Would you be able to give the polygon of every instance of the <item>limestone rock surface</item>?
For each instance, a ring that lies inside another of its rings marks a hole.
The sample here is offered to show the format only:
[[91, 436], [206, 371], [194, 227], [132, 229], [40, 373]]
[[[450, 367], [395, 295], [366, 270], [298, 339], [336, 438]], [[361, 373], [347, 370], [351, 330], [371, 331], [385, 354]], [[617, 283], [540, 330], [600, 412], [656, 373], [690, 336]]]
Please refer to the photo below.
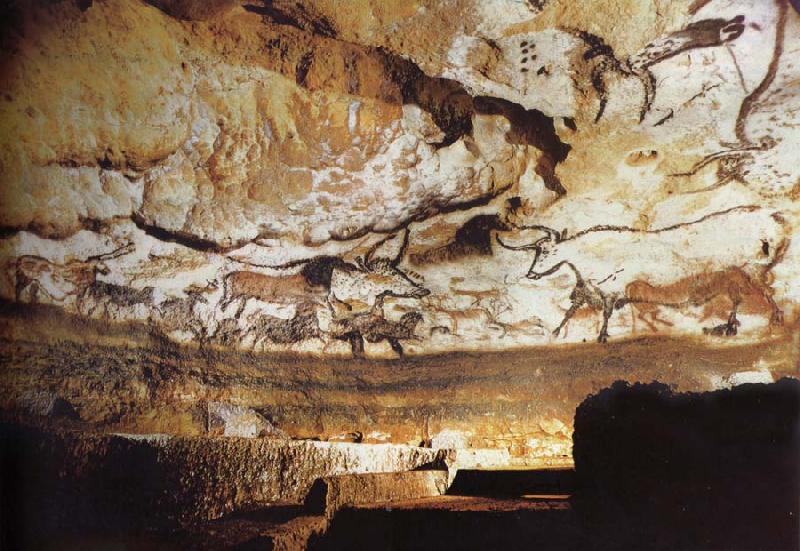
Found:
[[[512, 457], [556, 462], [569, 455], [572, 410], [582, 397], [617, 379], [657, 378], [691, 391], [797, 374], [800, 256], [800, 64], [800, 15], [788, 0], [586, 0], [353, 0], [36, 0], [8, 2], [2, 9], [0, 111], [0, 334], [6, 366], [0, 373], [0, 405], [14, 412], [140, 432], [207, 433], [209, 403], [236, 404], [294, 437], [502, 449]], [[258, 421], [232, 430], [233, 434], [264, 433]]]

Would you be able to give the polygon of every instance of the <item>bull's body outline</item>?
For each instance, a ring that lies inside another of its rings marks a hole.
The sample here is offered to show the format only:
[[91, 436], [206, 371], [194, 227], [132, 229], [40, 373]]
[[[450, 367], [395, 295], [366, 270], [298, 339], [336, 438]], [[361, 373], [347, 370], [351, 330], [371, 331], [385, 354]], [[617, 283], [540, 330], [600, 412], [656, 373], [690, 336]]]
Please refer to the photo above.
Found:
[[[736, 261], [741, 259], [734, 252], [747, 254], [747, 248], [737, 242], [738, 249], [708, 252], [705, 256], [686, 254], [682, 256], [675, 251], [675, 243], [682, 243], [680, 239], [666, 240], [659, 243], [658, 235], [686, 231], [686, 240], [695, 232], [702, 235], [698, 228], [715, 222], [723, 217], [756, 213], [765, 214], [779, 226], [783, 226], [783, 220], [778, 213], [770, 213], [758, 206], [740, 206], [706, 215], [692, 222], [682, 223], [652, 230], [644, 230], [623, 226], [599, 225], [587, 229], [570, 236], [545, 226], [521, 226], [517, 229], [537, 229], [547, 234], [529, 245], [513, 246], [506, 244], [497, 236], [498, 243], [509, 250], [535, 250], [535, 256], [525, 277], [535, 280], [554, 274], [566, 266], [575, 274], [576, 283], [570, 296], [571, 304], [560, 324], [553, 332], [556, 336], [580, 307], [587, 305], [603, 313], [603, 323], [597, 339], [600, 343], [608, 340], [608, 323], [614, 311], [638, 301], [636, 297], [627, 295], [630, 283], [642, 279], [641, 272], [625, 273], [624, 268], [618, 269], [599, 256], [603, 236], [623, 233], [634, 236], [635, 240], [621, 243], [635, 252], [654, 248], [650, 255], [658, 257], [658, 251], [683, 261], [696, 272], [729, 270], [737, 267]], [[769, 323], [782, 323], [782, 314], [772, 298], [767, 278], [769, 272], [782, 257], [788, 247], [789, 241], [780, 231], [781, 241], [770, 252], [769, 243], [760, 237], [748, 240], [748, 244], [761, 251], [767, 263], [738, 266], [774, 309]], [[595, 277], [587, 277], [587, 269], [577, 267], [572, 258], [587, 252], [595, 257], [585, 263], [589, 271], [597, 268], [592, 264], [600, 264], [603, 270]], [[735, 334], [738, 323], [736, 312], [739, 302], [729, 290], [733, 307], [727, 323], [729, 336]], [[665, 281], [653, 285], [672, 283], [662, 274]], [[657, 280], [660, 274], [656, 273], [653, 279]]]

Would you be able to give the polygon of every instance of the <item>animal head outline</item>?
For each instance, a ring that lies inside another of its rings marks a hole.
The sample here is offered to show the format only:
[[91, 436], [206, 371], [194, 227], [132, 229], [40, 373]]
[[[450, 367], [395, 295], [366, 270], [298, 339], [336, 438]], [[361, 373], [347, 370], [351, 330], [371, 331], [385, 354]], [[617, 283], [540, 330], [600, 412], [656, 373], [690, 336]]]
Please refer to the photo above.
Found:
[[377, 242], [364, 255], [355, 258], [355, 262], [359, 269], [367, 274], [372, 274], [380, 277], [387, 286], [385, 293], [392, 296], [410, 298], [421, 298], [430, 294], [430, 290], [423, 286], [424, 280], [421, 275], [411, 271], [402, 270], [399, 265], [407, 250], [409, 238], [409, 232], [407, 228], [402, 230], [402, 235], [397, 253], [392, 256], [380, 256], [379, 251], [383, 248], [388, 248], [386, 243], [391, 243], [398, 238], [398, 234], [394, 233]]
[[515, 246], [509, 245], [503, 242], [498, 234], [495, 238], [501, 246], [510, 250], [535, 250], [534, 258], [528, 271], [525, 278], [536, 280], [548, 275], [557, 269], [557, 266], [551, 267], [542, 272], [535, 271], [535, 268], [540, 265], [552, 252], [553, 247], [563, 241], [567, 238], [567, 230], [565, 229], [560, 232], [552, 228], [541, 225], [533, 225], [529, 226], [518, 226], [517, 229], [533, 229], [542, 231], [546, 234], [530, 244]]

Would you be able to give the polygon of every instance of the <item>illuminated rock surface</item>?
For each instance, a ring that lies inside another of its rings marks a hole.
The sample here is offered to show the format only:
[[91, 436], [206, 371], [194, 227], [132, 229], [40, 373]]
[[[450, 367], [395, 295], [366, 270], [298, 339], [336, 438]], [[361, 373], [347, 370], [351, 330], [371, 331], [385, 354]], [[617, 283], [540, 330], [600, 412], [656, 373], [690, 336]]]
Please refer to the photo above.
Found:
[[499, 450], [511, 463], [556, 464], [569, 463], [573, 409], [585, 396], [616, 380], [667, 382], [682, 390], [705, 390], [797, 374], [800, 246], [793, 238], [800, 223], [800, 15], [785, 1], [682, 0], [662, 6], [633, 0], [551, 1], [312, 1], [66, 1], [17, 3], [4, 17], [0, 114], [1, 339], [0, 406], [8, 412], [81, 423], [94, 429], [147, 433], [265, 436]]

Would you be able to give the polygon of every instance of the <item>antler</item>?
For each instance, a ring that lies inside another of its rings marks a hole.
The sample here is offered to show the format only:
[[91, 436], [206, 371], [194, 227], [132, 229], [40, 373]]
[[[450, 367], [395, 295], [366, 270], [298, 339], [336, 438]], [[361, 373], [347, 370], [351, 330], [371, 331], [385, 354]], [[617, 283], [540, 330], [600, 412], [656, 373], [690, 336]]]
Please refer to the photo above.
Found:
[[[374, 244], [365, 254], [363, 258], [363, 265], [368, 268], [371, 268], [374, 261], [373, 256], [380, 247], [390, 240], [394, 239], [397, 235], [396, 233], [392, 233]], [[404, 231], [403, 240], [397, 255], [393, 259], [389, 260], [389, 264], [394, 267], [396, 267], [402, 259], [409, 242], [409, 232], [407, 228], [402, 229], [403, 233]]]

